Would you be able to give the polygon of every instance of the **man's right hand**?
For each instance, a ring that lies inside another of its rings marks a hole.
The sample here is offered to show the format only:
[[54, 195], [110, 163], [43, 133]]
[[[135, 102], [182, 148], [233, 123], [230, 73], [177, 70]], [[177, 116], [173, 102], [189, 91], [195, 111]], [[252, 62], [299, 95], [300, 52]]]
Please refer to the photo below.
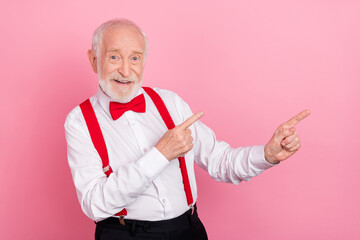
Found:
[[198, 112], [189, 118], [181, 124], [166, 132], [160, 140], [155, 146], [169, 161], [185, 155], [189, 151], [193, 148], [193, 142], [192, 144], [193, 139], [191, 136], [191, 129], [187, 129], [205, 114], [202, 112]]

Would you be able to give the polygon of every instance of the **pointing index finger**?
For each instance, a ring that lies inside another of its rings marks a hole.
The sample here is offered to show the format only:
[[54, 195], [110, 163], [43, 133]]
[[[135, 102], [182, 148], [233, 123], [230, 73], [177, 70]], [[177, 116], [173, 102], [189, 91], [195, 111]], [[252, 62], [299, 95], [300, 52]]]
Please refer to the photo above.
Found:
[[305, 110], [301, 112], [286, 122], [285, 124], [289, 126], [289, 127], [293, 127], [302, 120], [307, 117], [311, 113], [310, 110]]
[[181, 124], [177, 126], [177, 127], [181, 128], [186, 129], [189, 127], [202, 117], [204, 114], [203, 112], [199, 112], [190, 117]]

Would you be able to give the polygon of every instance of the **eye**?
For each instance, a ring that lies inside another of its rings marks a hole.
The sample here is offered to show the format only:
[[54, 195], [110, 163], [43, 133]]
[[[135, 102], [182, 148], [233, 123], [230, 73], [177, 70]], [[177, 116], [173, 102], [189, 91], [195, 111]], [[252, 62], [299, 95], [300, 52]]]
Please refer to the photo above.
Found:
[[139, 60], [139, 57], [135, 56], [131, 58], [133, 59], [132, 60], [136, 61]]
[[112, 60], [117, 60], [119, 58], [117, 56], [113, 55], [110, 57]]

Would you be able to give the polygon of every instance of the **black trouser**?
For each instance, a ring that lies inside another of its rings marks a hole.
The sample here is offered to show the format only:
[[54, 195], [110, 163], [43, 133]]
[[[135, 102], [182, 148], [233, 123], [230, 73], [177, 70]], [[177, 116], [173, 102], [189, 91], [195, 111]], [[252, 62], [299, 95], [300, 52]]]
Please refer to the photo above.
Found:
[[191, 209], [180, 216], [169, 220], [157, 221], [147, 221], [127, 220], [125, 217], [125, 226], [121, 225], [118, 218], [114, 218], [112, 217], [96, 223], [95, 240], [141, 240], [145, 239], [150, 240], [150, 239], [159, 240], [207, 240], [207, 234], [202, 223], [198, 217], [196, 205], [193, 214]]

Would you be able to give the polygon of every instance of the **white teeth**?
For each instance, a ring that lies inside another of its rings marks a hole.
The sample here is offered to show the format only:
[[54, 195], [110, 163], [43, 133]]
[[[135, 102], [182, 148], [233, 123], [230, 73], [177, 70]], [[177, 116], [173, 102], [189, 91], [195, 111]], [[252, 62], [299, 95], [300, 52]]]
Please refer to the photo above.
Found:
[[115, 79], [115, 81], [126, 84], [126, 83], [130, 83], [130, 81], [119, 80]]

